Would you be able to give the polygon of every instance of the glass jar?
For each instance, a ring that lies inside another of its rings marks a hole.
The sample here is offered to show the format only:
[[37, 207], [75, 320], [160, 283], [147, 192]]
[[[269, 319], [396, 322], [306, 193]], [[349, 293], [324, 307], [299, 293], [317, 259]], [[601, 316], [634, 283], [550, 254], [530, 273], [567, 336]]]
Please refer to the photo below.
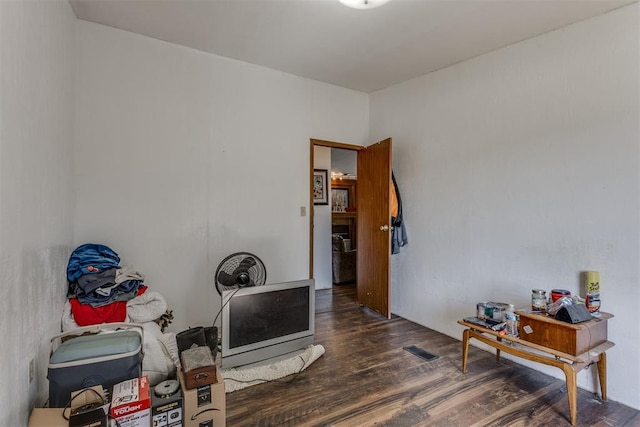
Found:
[[518, 316], [515, 312], [515, 307], [513, 304], [509, 304], [508, 308], [507, 308], [505, 316], [507, 325], [506, 330], [507, 328], [507, 334], [514, 337], [518, 337]]
[[532, 293], [531, 300], [532, 311], [542, 311], [542, 312], [546, 311], [547, 304], [546, 291], [539, 289], [532, 289]]

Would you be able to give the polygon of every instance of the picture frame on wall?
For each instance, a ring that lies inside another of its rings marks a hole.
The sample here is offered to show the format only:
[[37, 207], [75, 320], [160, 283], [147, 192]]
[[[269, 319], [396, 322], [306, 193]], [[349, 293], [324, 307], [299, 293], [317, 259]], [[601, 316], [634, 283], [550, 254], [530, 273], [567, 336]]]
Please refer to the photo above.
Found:
[[314, 205], [328, 205], [328, 171], [325, 169], [314, 169], [313, 180], [313, 197]]
[[350, 206], [349, 193], [349, 188], [332, 188], [331, 192], [332, 196], [332, 212], [347, 212], [347, 210]]

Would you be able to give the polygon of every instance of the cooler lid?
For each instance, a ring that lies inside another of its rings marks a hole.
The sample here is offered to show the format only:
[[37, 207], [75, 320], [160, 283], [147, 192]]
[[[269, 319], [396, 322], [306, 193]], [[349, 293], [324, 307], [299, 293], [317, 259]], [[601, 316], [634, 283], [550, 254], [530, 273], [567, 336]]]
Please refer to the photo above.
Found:
[[50, 363], [62, 363], [95, 358], [98, 357], [128, 353], [138, 350], [141, 346], [141, 336], [139, 332], [126, 330], [100, 334], [76, 337], [62, 343], [50, 357]]

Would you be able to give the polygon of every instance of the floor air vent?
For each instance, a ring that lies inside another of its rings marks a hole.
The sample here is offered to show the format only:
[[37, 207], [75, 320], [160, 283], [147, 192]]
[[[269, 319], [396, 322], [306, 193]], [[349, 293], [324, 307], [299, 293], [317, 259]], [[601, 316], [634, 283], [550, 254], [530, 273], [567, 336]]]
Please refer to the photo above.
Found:
[[410, 346], [406, 347], [403, 347], [403, 349], [423, 359], [428, 361], [433, 360], [438, 358], [439, 356], [436, 355], [426, 351], [418, 347], [414, 346]]

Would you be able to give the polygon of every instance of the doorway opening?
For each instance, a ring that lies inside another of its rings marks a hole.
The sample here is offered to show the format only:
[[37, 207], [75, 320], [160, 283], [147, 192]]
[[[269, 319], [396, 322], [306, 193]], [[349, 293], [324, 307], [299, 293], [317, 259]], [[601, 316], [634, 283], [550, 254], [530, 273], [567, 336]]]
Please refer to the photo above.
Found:
[[331, 166], [330, 173], [330, 179], [331, 233], [332, 250], [331, 255], [332, 285], [340, 285], [350, 283], [356, 283], [357, 277], [357, 212], [356, 203], [357, 181], [357, 151], [334, 147], [330, 149], [330, 162]]
[[[315, 279], [317, 289], [325, 289], [333, 287], [332, 268], [332, 239], [334, 207], [336, 219], [347, 220], [352, 216], [353, 225], [345, 224], [334, 224], [338, 226], [348, 225], [346, 229], [337, 228], [336, 230], [352, 237], [356, 247], [356, 271], [358, 303], [390, 318], [390, 251], [391, 247], [390, 230], [390, 214], [391, 154], [392, 144], [391, 137], [365, 147], [335, 142], [310, 139], [310, 173], [309, 177], [310, 193], [310, 224], [309, 277]], [[353, 189], [355, 206], [349, 206], [349, 187], [344, 188], [346, 180], [342, 180], [343, 187], [337, 186], [333, 189], [326, 178], [331, 167], [331, 152], [333, 148], [356, 151], [357, 171], [357, 192]], [[336, 192], [335, 203], [331, 199], [330, 190]]]
[[[365, 147], [337, 142], [312, 139], [310, 149], [311, 157], [310, 171], [313, 185], [313, 176], [319, 172], [323, 175], [326, 170], [326, 194], [325, 199], [319, 201], [314, 198], [314, 188], [311, 186], [310, 244], [309, 277], [316, 279], [316, 289], [330, 289], [333, 285], [333, 250], [334, 246], [333, 237], [334, 233], [343, 237], [342, 248], [350, 252], [357, 247], [357, 214], [355, 186], [355, 178], [357, 174], [357, 152]], [[357, 266], [357, 262], [354, 258], [353, 267], [355, 273]], [[351, 255], [346, 256], [356, 258], [355, 252]]]

